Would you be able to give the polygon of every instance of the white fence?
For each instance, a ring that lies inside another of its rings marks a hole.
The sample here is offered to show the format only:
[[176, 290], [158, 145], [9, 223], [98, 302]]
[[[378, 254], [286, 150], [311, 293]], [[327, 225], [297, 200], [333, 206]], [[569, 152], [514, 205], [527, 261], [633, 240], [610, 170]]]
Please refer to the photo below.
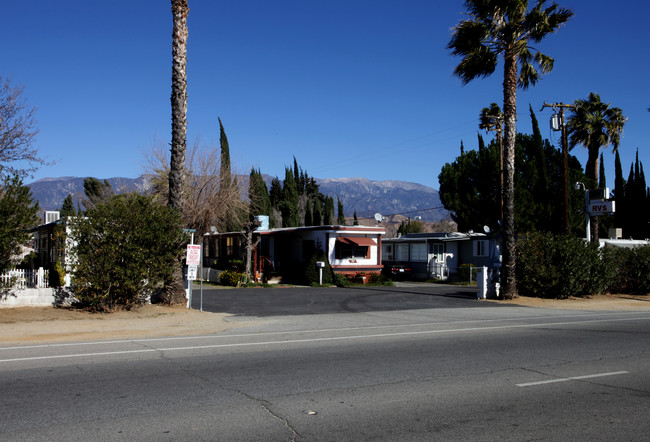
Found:
[[3, 287], [9, 287], [14, 289], [23, 290], [30, 288], [48, 288], [49, 286], [48, 271], [41, 268], [32, 270], [18, 269], [12, 269], [0, 275], [0, 280]]

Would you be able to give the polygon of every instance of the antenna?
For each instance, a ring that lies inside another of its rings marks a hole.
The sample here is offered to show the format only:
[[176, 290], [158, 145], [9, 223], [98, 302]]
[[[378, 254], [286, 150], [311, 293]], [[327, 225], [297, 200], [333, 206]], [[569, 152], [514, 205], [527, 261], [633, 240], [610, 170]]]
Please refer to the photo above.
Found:
[[491, 230], [489, 226], [485, 225], [484, 224], [483, 229], [486, 234], [490, 234], [491, 232]]
[[384, 219], [384, 217], [379, 213], [375, 213], [374, 217], [378, 224], [382, 222]]

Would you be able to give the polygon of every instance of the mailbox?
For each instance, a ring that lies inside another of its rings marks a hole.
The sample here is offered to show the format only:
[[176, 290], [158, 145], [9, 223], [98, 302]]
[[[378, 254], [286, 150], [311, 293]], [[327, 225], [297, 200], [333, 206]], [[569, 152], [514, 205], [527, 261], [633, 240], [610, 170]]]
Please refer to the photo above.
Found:
[[325, 266], [325, 262], [321, 261], [317, 261], [319, 262], [316, 262], [316, 267], [319, 268], [324, 268]]

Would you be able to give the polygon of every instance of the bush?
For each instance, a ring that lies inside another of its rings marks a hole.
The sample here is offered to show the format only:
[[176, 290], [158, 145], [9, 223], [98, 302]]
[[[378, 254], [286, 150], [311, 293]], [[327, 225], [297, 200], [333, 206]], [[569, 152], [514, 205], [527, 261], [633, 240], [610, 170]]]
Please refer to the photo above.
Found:
[[325, 266], [322, 270], [322, 285], [331, 285], [334, 283], [333, 274], [328, 258], [322, 250], [318, 250], [304, 263], [303, 272], [304, 280], [303, 282], [308, 285], [318, 285], [320, 280], [319, 273], [319, 268], [316, 267], [316, 263], [320, 261], [324, 262]]
[[602, 252], [607, 278], [607, 290], [612, 293], [646, 293], [650, 292], [650, 246], [645, 246], [632, 249], [610, 247], [606, 247]]
[[463, 264], [459, 266], [458, 271], [456, 277], [459, 282], [470, 284], [476, 284], [477, 280], [477, 267], [471, 264]]
[[246, 275], [242, 273], [238, 272], [234, 270], [226, 270], [220, 274], [220, 281], [221, 285], [235, 287], [241, 284], [246, 282]]
[[169, 279], [179, 264], [186, 237], [183, 231], [180, 212], [154, 202], [152, 198], [133, 193], [114, 196], [106, 202], [100, 203], [88, 210], [85, 218], [71, 218], [71, 239], [76, 242], [71, 258], [76, 263], [72, 273], [72, 290], [78, 302], [94, 310], [111, 311], [119, 307], [129, 309], [147, 301], [156, 288]]
[[52, 264], [49, 270], [48, 275], [49, 283], [50, 287], [55, 288], [61, 287], [65, 286], [65, 279], [66, 273], [64, 268], [59, 259], [53, 264]]
[[517, 244], [517, 288], [520, 295], [545, 298], [555, 298], [582, 297], [603, 292], [607, 285], [607, 276], [605, 263], [596, 244], [586, 242], [582, 239], [568, 236], [559, 236], [537, 233], [533, 233], [520, 238]]
[[367, 285], [374, 286], [395, 286], [394, 282], [387, 276], [381, 273], [374, 273], [374, 272], [369, 275]]

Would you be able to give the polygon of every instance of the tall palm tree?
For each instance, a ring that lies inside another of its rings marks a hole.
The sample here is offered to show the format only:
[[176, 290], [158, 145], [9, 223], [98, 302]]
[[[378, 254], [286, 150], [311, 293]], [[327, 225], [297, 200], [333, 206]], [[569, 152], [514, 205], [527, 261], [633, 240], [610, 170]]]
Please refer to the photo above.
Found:
[[187, 122], [186, 118], [187, 110], [187, 77], [186, 73], [187, 57], [187, 39], [188, 35], [187, 20], [189, 9], [187, 0], [171, 0], [173, 17], [172, 64], [172, 91], [171, 95], [172, 123], [171, 157], [169, 179], [169, 193], [168, 206], [182, 210], [182, 192], [184, 180], [184, 172], [186, 145]]
[[[189, 9], [187, 0], [171, 0], [171, 8], [173, 16], [172, 53], [172, 87], [171, 98], [172, 120], [172, 131], [169, 180], [168, 207], [183, 211], [183, 189], [185, 185], [185, 162], [187, 122], [186, 118], [187, 110], [187, 77], [186, 73], [187, 57], [187, 39], [188, 35], [187, 20]], [[182, 266], [178, 263], [170, 281], [166, 281], [164, 293], [161, 295], [164, 301], [170, 304], [182, 304], [185, 300]]]
[[[623, 115], [621, 109], [602, 102], [599, 94], [591, 92], [586, 100], [579, 99], [575, 100], [571, 115], [568, 119], [567, 126], [569, 141], [569, 151], [579, 144], [588, 149], [588, 158], [585, 168], [585, 176], [591, 180], [590, 188], [598, 188], [599, 166], [599, 157], [601, 149], [611, 145], [615, 154], [618, 150], [621, 136], [626, 119]], [[592, 224], [592, 237], [594, 242], [598, 242], [598, 218], [594, 217]]]
[[572, 11], [561, 8], [554, 3], [545, 8], [545, 0], [537, 0], [537, 4], [529, 11], [527, 0], [465, 0], [465, 7], [469, 16], [454, 28], [448, 47], [453, 55], [463, 57], [453, 72], [466, 84], [474, 79], [491, 75], [496, 69], [499, 56], [503, 56], [504, 66], [503, 93], [504, 97], [503, 111], [504, 117], [504, 223], [503, 260], [502, 275], [504, 298], [509, 299], [517, 296], [515, 269], [514, 179], [516, 121], [516, 96], [518, 87], [525, 89], [537, 82], [541, 74], [552, 71], [554, 60], [531, 47], [528, 42], [538, 43], [547, 35], [554, 32], [573, 15]]

